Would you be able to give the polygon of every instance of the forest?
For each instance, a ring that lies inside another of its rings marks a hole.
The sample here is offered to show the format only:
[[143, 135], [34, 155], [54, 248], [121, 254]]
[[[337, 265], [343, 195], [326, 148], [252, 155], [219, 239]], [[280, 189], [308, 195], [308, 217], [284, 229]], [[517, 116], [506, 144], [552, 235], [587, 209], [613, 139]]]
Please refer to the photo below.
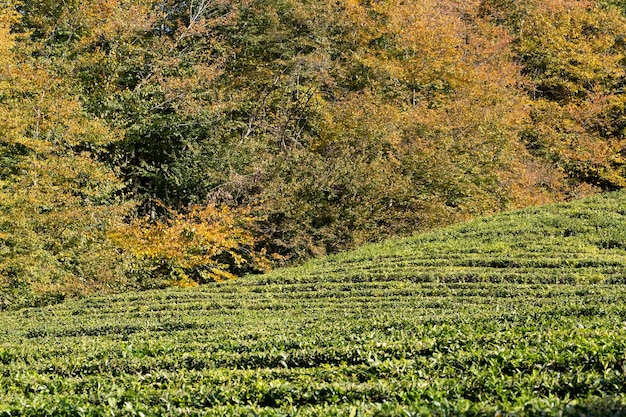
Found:
[[492, 213], [574, 199], [626, 187], [626, 0], [80, 0], [0, 0], [0, 309], [51, 302], [73, 296], [169, 286], [190, 286], [257, 272], [397, 236], [404, 236]]

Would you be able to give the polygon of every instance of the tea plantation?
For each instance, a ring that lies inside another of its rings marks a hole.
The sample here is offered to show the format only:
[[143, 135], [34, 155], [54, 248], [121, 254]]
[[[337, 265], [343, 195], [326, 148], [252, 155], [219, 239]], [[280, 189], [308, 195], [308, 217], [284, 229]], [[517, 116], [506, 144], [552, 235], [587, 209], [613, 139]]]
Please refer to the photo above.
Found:
[[626, 193], [611, 193], [580, 201], [501, 214], [406, 239], [365, 246], [361, 250], [313, 261], [303, 266], [193, 289], [175, 289], [78, 300], [54, 306], [0, 313], [0, 416], [88, 415], [341, 416], [482, 415], [486, 416], [585, 415], [626, 415]]

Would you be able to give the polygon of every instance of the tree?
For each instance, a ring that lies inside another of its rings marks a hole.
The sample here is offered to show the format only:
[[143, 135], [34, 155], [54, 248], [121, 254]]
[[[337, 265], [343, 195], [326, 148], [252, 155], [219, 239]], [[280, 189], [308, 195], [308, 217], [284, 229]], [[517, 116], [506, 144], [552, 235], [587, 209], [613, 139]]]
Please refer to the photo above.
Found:
[[612, 7], [597, 7], [590, 1], [487, 0], [463, 3], [446, 0], [365, 1], [355, 0], [223, 0], [211, 1], [145, 0], [97, 0], [58, 3], [42, 0], [23, 6], [21, 28], [28, 32], [33, 58], [56, 78], [74, 86], [86, 118], [103, 122], [117, 139], [97, 148], [98, 160], [116, 169], [125, 182], [124, 191], [138, 200], [140, 219], [146, 214], [157, 229], [169, 227], [190, 208], [229, 207], [233, 213], [252, 212], [256, 221], [241, 227], [256, 236], [255, 246], [296, 258], [341, 250], [390, 235], [405, 234], [485, 213], [563, 198], [579, 184], [588, 183], [610, 188], [622, 185], [620, 149], [625, 117], [619, 92], [622, 78], [620, 32], [623, 16]]
[[242, 211], [234, 212], [227, 207], [218, 208], [210, 204], [209, 206], [191, 206], [183, 213], [168, 210], [168, 217], [163, 219], [152, 219], [148, 217], [134, 219], [131, 223], [116, 230], [111, 235], [120, 247], [125, 248], [135, 255], [142, 269], [151, 275], [151, 281], [165, 285], [191, 286], [212, 281], [235, 278], [234, 273], [257, 271], [266, 271], [270, 264], [263, 251], [255, 251], [255, 237], [250, 233], [252, 218]]
[[112, 171], [94, 158], [101, 148], [115, 140], [113, 133], [100, 121], [86, 115], [78, 99], [66, 82], [39, 62], [33, 61], [18, 37], [10, 29], [19, 22], [18, 15], [5, 7], [0, 10], [0, 138], [1, 165], [0, 190], [0, 305], [36, 302], [36, 297], [60, 297], [97, 290], [110, 291], [129, 284], [125, 269], [124, 258], [106, 236], [108, 230], [121, 224], [131, 205], [121, 201], [118, 193], [124, 185]]
[[525, 16], [515, 47], [523, 66], [523, 71], [532, 81], [527, 92], [533, 97], [533, 127], [529, 132], [529, 145], [535, 154], [543, 154], [577, 182], [585, 182], [606, 189], [620, 188], [626, 185], [626, 167], [623, 153], [626, 145], [625, 139], [624, 108], [626, 102], [622, 91], [626, 74], [624, 66], [626, 48], [624, 42], [626, 18], [614, 7], [603, 8], [592, 2], [564, 1], [545, 2], [536, 2], [532, 13]]

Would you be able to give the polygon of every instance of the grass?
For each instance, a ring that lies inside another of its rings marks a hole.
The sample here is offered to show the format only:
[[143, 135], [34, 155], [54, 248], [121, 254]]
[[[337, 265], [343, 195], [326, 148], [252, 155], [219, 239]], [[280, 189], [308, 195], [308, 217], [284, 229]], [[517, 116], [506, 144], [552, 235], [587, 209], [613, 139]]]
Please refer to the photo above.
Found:
[[626, 415], [626, 193], [612, 193], [574, 202], [501, 214], [410, 238], [366, 246], [356, 251], [312, 261], [304, 266], [193, 289], [177, 289], [88, 298], [49, 307], [0, 313], [0, 416], [31, 415], [211, 415], [219, 416], [358, 415]]

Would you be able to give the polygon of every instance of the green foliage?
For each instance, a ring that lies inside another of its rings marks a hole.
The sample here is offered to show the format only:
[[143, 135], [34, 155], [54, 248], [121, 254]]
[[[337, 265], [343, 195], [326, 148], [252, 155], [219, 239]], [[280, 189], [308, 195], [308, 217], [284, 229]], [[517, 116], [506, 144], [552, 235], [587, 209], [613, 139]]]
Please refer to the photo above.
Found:
[[623, 415], [625, 411], [624, 374], [626, 297], [623, 230], [625, 193], [617, 193], [576, 202], [512, 212], [400, 240], [366, 246], [356, 251], [312, 261], [303, 267], [279, 270], [270, 274], [187, 289], [173, 289], [73, 300], [57, 306], [0, 313], [0, 415], [82, 414], [93, 415], [330, 415], [508, 415], [531, 416]]
[[96, 160], [97, 151], [115, 138], [103, 123], [85, 114], [78, 99], [65, 82], [50, 69], [34, 63], [22, 54], [8, 23], [15, 16], [3, 8], [0, 12], [0, 62], [0, 105], [1, 123], [0, 152], [2, 156], [0, 172], [0, 307], [36, 303], [38, 298], [45, 300], [96, 291], [118, 290], [128, 285], [124, 258], [106, 236], [107, 230], [120, 225], [132, 206], [118, 201], [118, 193], [124, 186], [111, 170]]
[[[87, 207], [122, 207], [121, 200], [138, 201], [137, 217], [149, 216], [156, 225], [188, 207], [228, 206], [235, 212], [252, 213], [258, 221], [246, 223], [245, 232], [255, 237], [256, 246], [294, 261], [356, 247], [362, 243], [427, 229], [486, 214], [623, 187], [626, 121], [624, 87], [624, 18], [619, 2], [560, 0], [486, 0], [465, 3], [446, 0], [368, 1], [346, 0], [228, 0], [206, 1], [98, 0], [57, 2], [42, 0], [10, 4], [21, 18], [9, 22], [13, 61], [25, 64], [24, 84], [6, 87], [7, 120], [36, 121], [7, 127], [10, 145], [2, 145], [1, 178], [17, 175], [36, 158], [55, 161], [59, 169], [41, 168], [56, 174], [54, 197], [68, 202], [63, 188], [92, 190]], [[109, 221], [112, 225], [129, 212], [120, 208]], [[94, 176], [76, 186], [84, 170]]]
[[611, 7], [616, 7], [620, 10], [622, 14], [626, 15], [626, 3], [622, 0], [607, 0], [605, 1], [600, 1], [600, 5], [605, 5]]
[[[442, 10], [437, 1], [410, 1], [403, 5], [367, 4], [352, 1], [246, 0], [215, 2], [125, 2], [110, 0], [96, 6], [86, 1], [57, 15], [57, 25], [76, 27], [71, 36], [49, 49], [56, 39], [40, 31], [31, 35], [41, 54], [52, 54], [58, 66], [81, 86], [85, 109], [123, 131], [123, 140], [110, 144], [106, 158], [130, 182], [128, 191], [142, 202], [141, 213], [166, 213], [150, 203], [156, 199], [177, 210], [191, 204], [227, 204], [234, 207], [253, 207], [261, 221], [256, 230], [268, 249], [295, 259], [340, 250], [385, 236], [409, 233], [482, 213], [547, 201], [560, 194], [560, 173], [537, 176], [535, 171], [550, 168], [526, 151], [520, 141], [520, 129], [530, 120], [524, 95], [514, 88], [520, 79], [508, 48], [509, 34], [479, 17], [473, 6]], [[26, 14], [53, 15], [35, 8]]]
[[580, 200], [573, 203], [564, 203], [509, 212], [487, 217], [403, 239], [391, 240], [387, 243], [366, 245], [357, 250], [309, 262], [301, 269], [286, 269], [267, 274], [264, 279], [268, 282], [297, 282], [313, 284], [317, 281], [333, 281], [408, 280], [418, 282], [480, 282], [528, 284], [589, 283], [615, 284], [624, 282], [624, 266], [623, 223], [626, 213], [623, 209], [626, 193], [617, 192]]

